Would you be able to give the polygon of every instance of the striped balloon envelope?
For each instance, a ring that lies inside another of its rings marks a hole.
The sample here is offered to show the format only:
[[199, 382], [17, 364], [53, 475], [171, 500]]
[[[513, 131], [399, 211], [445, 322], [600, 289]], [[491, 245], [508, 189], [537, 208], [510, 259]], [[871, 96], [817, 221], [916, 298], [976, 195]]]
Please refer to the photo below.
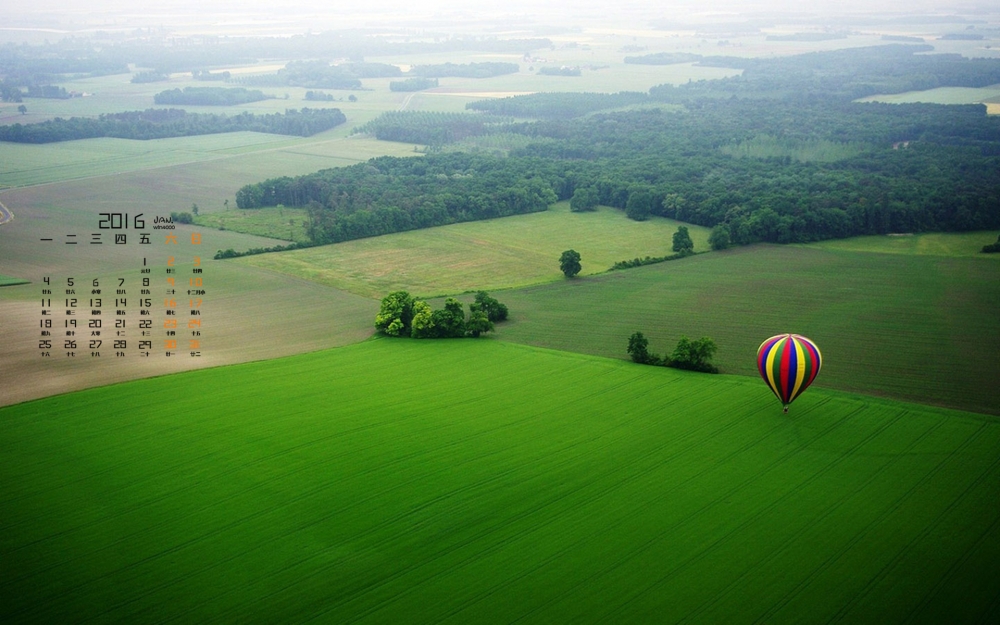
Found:
[[782, 403], [786, 413], [789, 405], [813, 382], [820, 370], [822, 362], [821, 352], [811, 340], [803, 336], [792, 334], [780, 334], [765, 340], [758, 349], [757, 362], [761, 376]]

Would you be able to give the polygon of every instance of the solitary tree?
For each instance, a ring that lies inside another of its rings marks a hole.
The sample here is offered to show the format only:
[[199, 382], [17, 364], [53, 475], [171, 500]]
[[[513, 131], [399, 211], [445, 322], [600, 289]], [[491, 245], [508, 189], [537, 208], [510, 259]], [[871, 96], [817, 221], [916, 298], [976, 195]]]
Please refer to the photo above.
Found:
[[22, 104], [17, 107], [17, 109], [22, 115], [26, 114], [27, 110], [26, 105]]
[[578, 274], [582, 270], [581, 261], [581, 257], [579, 253], [571, 249], [563, 252], [560, 258], [560, 268], [566, 277], [570, 278]]
[[709, 244], [713, 250], [722, 250], [726, 249], [730, 246], [731, 242], [730, 232], [728, 228], [725, 224], [720, 223], [713, 227], [708, 240]]
[[673, 251], [680, 254], [685, 255], [693, 253], [694, 244], [690, 237], [688, 229], [686, 226], [679, 226], [677, 231], [673, 234]]
[[192, 206], [192, 210], [191, 211], [194, 216], [198, 216], [199, 212], [199, 208], [197, 204], [193, 202]]
[[595, 210], [598, 204], [599, 200], [597, 193], [592, 187], [582, 187], [575, 190], [570, 202], [571, 211], [578, 212], [590, 211]]
[[646, 188], [639, 188], [635, 189], [630, 189], [625, 209], [627, 217], [637, 221], [643, 221], [649, 218], [655, 202], [655, 197], [652, 191]]
[[650, 360], [650, 355], [648, 351], [648, 341], [641, 332], [637, 331], [630, 336], [627, 351], [634, 362], [641, 364], [647, 364]]

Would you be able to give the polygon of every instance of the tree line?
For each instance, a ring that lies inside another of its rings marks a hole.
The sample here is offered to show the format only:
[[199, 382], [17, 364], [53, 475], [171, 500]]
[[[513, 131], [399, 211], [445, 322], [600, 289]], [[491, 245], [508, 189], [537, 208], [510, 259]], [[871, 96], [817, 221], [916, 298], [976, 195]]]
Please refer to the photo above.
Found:
[[400, 81], [390, 81], [389, 85], [390, 91], [397, 92], [410, 92], [419, 91], [440, 86], [437, 78], [421, 78], [410, 78]]
[[459, 141], [471, 136], [478, 136], [495, 132], [501, 132], [508, 120], [490, 116], [472, 114], [425, 111], [395, 111], [383, 113], [376, 118], [356, 128], [354, 132], [372, 135], [381, 140], [414, 143], [430, 146], [438, 146]]
[[661, 357], [648, 351], [648, 341], [642, 332], [637, 331], [629, 337], [627, 352], [633, 361], [639, 364], [662, 366], [708, 373], [719, 373], [718, 368], [710, 363], [718, 347], [710, 337], [704, 337], [693, 341], [682, 335], [673, 352], [669, 355]]
[[205, 87], [186, 87], [182, 89], [165, 90], [154, 95], [154, 103], [162, 105], [198, 105], [221, 106], [232, 106], [250, 103], [275, 98], [275, 96], [266, 94], [258, 90], [249, 90], [242, 88]]
[[519, 117], [541, 119], [565, 119], [578, 117], [596, 111], [643, 103], [652, 101], [648, 93], [638, 92], [600, 93], [589, 92], [575, 93], [540, 93], [476, 101], [466, 104], [466, 109], [478, 111], [500, 116]]
[[416, 65], [411, 68], [409, 73], [415, 76], [430, 78], [454, 77], [477, 78], [487, 78], [519, 72], [519, 67], [518, 63], [500, 62], [479, 62], [460, 64], [448, 62], [441, 64], [434, 64]]
[[0, 126], [0, 141], [27, 143], [46, 143], [100, 137], [111, 137], [140, 140], [243, 131], [251, 131], [300, 136], [309, 136], [346, 122], [346, 118], [339, 109], [291, 109], [283, 113], [256, 115], [246, 112], [232, 116], [213, 114], [189, 113], [179, 109], [146, 109], [148, 110], [106, 114], [93, 118], [74, 117], [67, 119], [60, 118], [33, 124]]

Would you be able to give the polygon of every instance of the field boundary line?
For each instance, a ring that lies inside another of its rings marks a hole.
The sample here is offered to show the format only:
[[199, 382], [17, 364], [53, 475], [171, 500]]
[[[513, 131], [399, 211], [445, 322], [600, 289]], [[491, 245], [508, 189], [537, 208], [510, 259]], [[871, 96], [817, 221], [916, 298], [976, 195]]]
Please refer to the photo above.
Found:
[[944, 425], [947, 421], [942, 419], [910, 442], [904, 450], [891, 458], [881, 466], [849, 494], [841, 498], [809, 523], [804, 525], [792, 535], [784, 546], [770, 553], [745, 571], [725, 588], [696, 609], [682, 617], [678, 623], [683, 623], [697, 617], [721, 599], [730, 595], [737, 586], [739, 582], [752, 573], [755, 567], [773, 560], [788, 551], [792, 546], [792, 541], [797, 539], [809, 531], [815, 529], [814, 522], [824, 520], [842, 507], [849, 500], [859, 494], [880, 476], [897, 463], [912, 449], [921, 441]]
[[[604, 620], [610, 619], [614, 622], [624, 609], [644, 595], [659, 587], [705, 557], [725, 542], [730, 540], [740, 532], [758, 521], [777, 506], [836, 468], [862, 448], [876, 439], [902, 419], [907, 412], [902, 412], [895, 417], [881, 424], [847, 450], [841, 452], [838, 456], [778, 497], [756, 510], [741, 522], [727, 531], [711, 544], [690, 556], [620, 605], [612, 612], [603, 616]], [[692, 521], [717, 505], [719, 501], [742, 491], [764, 474], [769, 473], [803, 450], [797, 449], [773, 462], [752, 480], [748, 480], [728, 492], [725, 497], [716, 500], [677, 523], [675, 527]], [[860, 408], [845, 417], [834, 426], [824, 431], [823, 436], [848, 418], [864, 409]], [[817, 441], [822, 434], [812, 439]], [[664, 531], [656, 540], [661, 540]], [[631, 557], [622, 562], [627, 562]]]
[[[862, 591], [851, 598], [829, 622], [834, 623], [843, 621], [854, 607], [871, 593], [878, 583], [890, 573], [913, 547], [913, 545], [925, 538], [947, 518], [948, 514], [963, 502], [969, 495], [978, 486], [1000, 466], [1000, 456], [998, 456], [990, 466], [973, 480], [962, 492], [959, 496], [954, 499], [927, 525], [915, 536], [908, 541], [882, 568], [866, 585]], [[939, 467], [953, 458], [955, 454], [951, 454], [943, 461]], [[925, 604], [932, 597], [928, 594], [925, 598]], [[978, 439], [982, 429], [973, 437]], [[926, 482], [926, 478], [919, 483]]]
[[[851, 539], [842, 551], [831, 556], [817, 567], [794, 588], [789, 591], [783, 598], [764, 614], [757, 618], [753, 623], [766, 623], [771, 621], [776, 613], [782, 609], [797, 596], [821, 574], [853, 548], [879, 524], [883, 522], [902, 506], [912, 493], [940, 471], [943, 466], [957, 453], [968, 446], [982, 435], [986, 428], [985, 423], [957, 447], [932, 469], [916, 482], [889, 507], [874, 519]], [[841, 615], [836, 613], [830, 620], [839, 619]]]
[[[964, 565], [987, 537], [991, 535], [1000, 523], [1000, 516], [998, 516], [989, 527], [984, 530], [972, 545], [970, 545], [959, 559], [955, 561], [938, 582], [931, 590], [927, 592], [923, 601], [912, 609], [906, 618], [906, 622], [913, 622], [920, 611], [940, 592], [942, 587], [953, 577], [962, 564]], [[988, 615], [990, 611], [989, 605], [984, 612], [984, 616]], [[1000, 600], [1000, 594], [997, 599]]]

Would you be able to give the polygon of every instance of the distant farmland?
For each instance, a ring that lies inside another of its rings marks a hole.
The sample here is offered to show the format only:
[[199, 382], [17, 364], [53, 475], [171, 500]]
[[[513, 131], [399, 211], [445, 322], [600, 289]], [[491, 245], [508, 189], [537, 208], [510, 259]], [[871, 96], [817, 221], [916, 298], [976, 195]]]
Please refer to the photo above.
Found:
[[681, 372], [492, 341], [419, 341], [382, 339], [325, 352], [105, 387], [0, 409], [0, 620], [6, 623], [89, 621], [288, 622], [570, 622], [828, 622], [995, 622], [1000, 616], [995, 590], [1000, 584], [1000, 421], [964, 413], [811, 389], [786, 414], [758, 380]]

